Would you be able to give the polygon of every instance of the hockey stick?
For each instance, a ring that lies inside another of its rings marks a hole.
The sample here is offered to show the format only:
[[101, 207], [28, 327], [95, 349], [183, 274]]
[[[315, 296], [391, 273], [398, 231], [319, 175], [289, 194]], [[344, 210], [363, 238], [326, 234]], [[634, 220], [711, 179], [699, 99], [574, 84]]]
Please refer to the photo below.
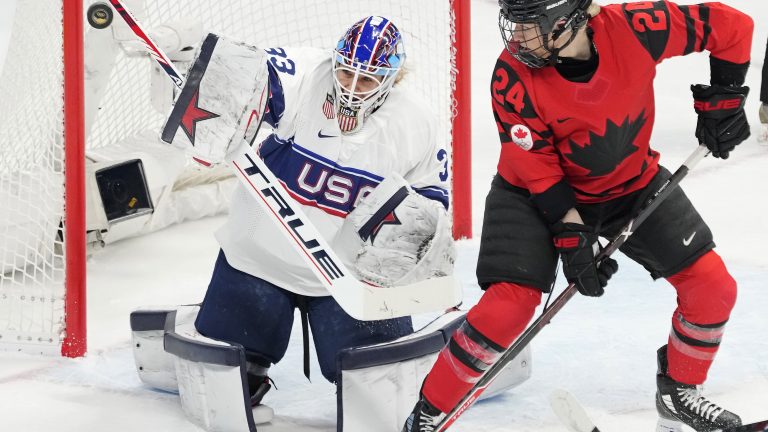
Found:
[[[461, 302], [461, 289], [457, 279], [453, 276], [438, 277], [407, 285], [392, 287], [377, 287], [358, 281], [338, 257], [301, 209], [299, 204], [291, 198], [284, 187], [244, 138], [227, 154], [227, 160], [241, 183], [286, 237], [318, 279], [345, 311], [352, 317], [362, 320], [377, 320], [442, 310], [455, 306]], [[120, 0], [108, 0], [137, 36], [142, 40], [150, 54], [170, 77], [176, 86], [184, 92], [184, 80], [169, 58], [152, 40]], [[257, 119], [260, 126], [263, 115]]]
[[[559, 389], [552, 392], [550, 396], [550, 403], [557, 417], [573, 432], [600, 432], [600, 429], [594, 424], [584, 408], [573, 395], [563, 389]], [[716, 432], [763, 432], [768, 431], [768, 420], [765, 420], [723, 430], [718, 429]]]
[[570, 392], [562, 389], [556, 389], [550, 395], [549, 400], [552, 408], [559, 420], [573, 432], [600, 432], [589, 416], [586, 411]]
[[[541, 314], [499, 358], [463, 397], [460, 401], [438, 424], [435, 428], [436, 432], [445, 431], [467, 409], [472, 405], [506, 365], [515, 358], [552, 319], [577, 292], [576, 284], [571, 283], [554, 301], [551, 306], [544, 310]], [[695, 165], [709, 153], [707, 146], [699, 145], [696, 149], [668, 180], [650, 197], [646, 201], [640, 209], [635, 217], [626, 224], [619, 235], [614, 239], [595, 257], [598, 262], [611, 255], [623, 245], [629, 237], [669, 195]]]

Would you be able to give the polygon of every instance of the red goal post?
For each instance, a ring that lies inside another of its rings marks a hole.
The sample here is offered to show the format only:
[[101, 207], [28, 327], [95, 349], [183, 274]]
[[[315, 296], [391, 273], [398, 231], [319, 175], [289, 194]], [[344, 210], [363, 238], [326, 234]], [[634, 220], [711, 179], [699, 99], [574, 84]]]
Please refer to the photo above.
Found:
[[[59, 353], [73, 358], [86, 353], [86, 221], [85, 198], [86, 154], [146, 131], [158, 131], [167, 113], [156, 101], [172, 90], [158, 87], [160, 80], [152, 81], [152, 61], [143, 53], [116, 14], [111, 27], [99, 31], [84, 23], [85, 10], [94, 0], [17, 0], [12, 36], [0, 79], [0, 95], [8, 109], [0, 108], [0, 197], [4, 208], [0, 214], [0, 349], [40, 353]], [[255, 2], [251, 0], [125, 0], [149, 32], [175, 20], [196, 21], [203, 29], [260, 46], [314, 46], [328, 49], [349, 25], [366, 15], [377, 14], [393, 19], [404, 35], [408, 74], [401, 84], [423, 96], [434, 107], [439, 119], [439, 137], [451, 147], [453, 233], [456, 238], [471, 237], [470, 0], [338, 0], [330, 3], [313, 0], [282, 0], [278, 2]]]

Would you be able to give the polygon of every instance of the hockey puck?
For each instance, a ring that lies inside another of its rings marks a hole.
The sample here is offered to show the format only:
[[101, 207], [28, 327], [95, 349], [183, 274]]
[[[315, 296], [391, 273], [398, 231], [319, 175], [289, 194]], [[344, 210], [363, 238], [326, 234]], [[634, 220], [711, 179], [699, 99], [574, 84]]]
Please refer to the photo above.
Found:
[[86, 17], [89, 24], [96, 29], [103, 29], [108, 27], [111, 25], [113, 18], [113, 12], [111, 7], [106, 3], [102, 2], [98, 2], [93, 4], [88, 8]]

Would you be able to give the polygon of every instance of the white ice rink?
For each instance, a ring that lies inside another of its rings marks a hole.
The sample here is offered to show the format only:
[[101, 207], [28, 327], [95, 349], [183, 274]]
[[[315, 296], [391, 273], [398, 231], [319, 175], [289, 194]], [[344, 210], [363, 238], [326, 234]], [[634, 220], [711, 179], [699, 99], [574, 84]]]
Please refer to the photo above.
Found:
[[[137, 378], [130, 348], [129, 313], [140, 306], [200, 302], [219, 248], [211, 235], [224, 219], [214, 218], [176, 226], [145, 237], [123, 241], [107, 248], [88, 263], [88, 356], [76, 360], [0, 353], [0, 432], [120, 432], [155, 431], [191, 432], [200, 430], [185, 419], [177, 396], [144, 388]], [[533, 342], [533, 378], [501, 397], [476, 404], [451, 430], [468, 432], [535, 431], [565, 431], [550, 409], [546, 398], [553, 389], [565, 388], [577, 396], [605, 431], [642, 432], [654, 431], [655, 350], [666, 341], [675, 304], [674, 290], [663, 280], [654, 283], [642, 268], [621, 256], [619, 273], [612, 279], [604, 297], [596, 299], [577, 296]], [[705, 159], [684, 181], [683, 186], [714, 232], [718, 248], [739, 284], [739, 298], [706, 387], [707, 395], [751, 422], [768, 417], [768, 229], [768, 147], [757, 144], [759, 80], [768, 29], [768, 0], [724, 0], [754, 17], [756, 25], [752, 66], [747, 80], [753, 91], [747, 106], [754, 135], [726, 160]], [[473, 201], [475, 237], [480, 235], [484, 197], [495, 168], [499, 143], [490, 107], [489, 86], [492, 67], [502, 47], [496, 23], [497, 6], [493, 0], [473, 0]], [[270, 372], [280, 390], [270, 392], [265, 401], [276, 410], [277, 424], [258, 429], [267, 432], [335, 431], [335, 388], [323, 380], [313, 355], [311, 384], [301, 375], [301, 331], [295, 331], [287, 357]], [[696, 146], [693, 133], [696, 121], [688, 85], [709, 82], [708, 56], [694, 55], [664, 62], [657, 77], [657, 121], [652, 143], [662, 154], [662, 163], [673, 171]], [[481, 295], [474, 278], [478, 240], [460, 241], [457, 271], [463, 281], [468, 307]], [[6, 39], [13, 1], [0, 0], [0, 43]]]

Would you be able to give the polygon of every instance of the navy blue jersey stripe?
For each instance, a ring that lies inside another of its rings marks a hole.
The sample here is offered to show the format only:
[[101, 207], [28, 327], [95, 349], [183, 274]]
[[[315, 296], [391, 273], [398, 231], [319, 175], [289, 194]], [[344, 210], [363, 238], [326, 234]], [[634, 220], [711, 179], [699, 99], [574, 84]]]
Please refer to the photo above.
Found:
[[267, 106], [268, 108], [263, 121], [275, 128], [278, 126], [279, 122], [283, 115], [285, 110], [285, 99], [283, 87], [278, 74], [270, 63], [267, 63], [269, 75], [269, 98]]
[[439, 202], [443, 205], [446, 210], [449, 208], [449, 196], [447, 191], [441, 188], [435, 187], [425, 187], [423, 188], [414, 188], [415, 192], [429, 199], [434, 200]]
[[384, 177], [375, 174], [364, 170], [351, 167], [347, 167], [339, 165], [333, 161], [313, 152], [310, 150], [297, 144], [291, 140], [291, 141], [298, 152], [305, 154], [305, 155], [336, 169], [336, 170], [351, 174], [353, 174], [366, 177], [373, 181], [381, 182], [384, 178]]
[[[318, 207], [331, 214], [347, 214], [353, 209], [361, 194], [369, 192], [379, 184], [381, 177], [372, 175], [361, 170], [350, 169], [331, 162], [324, 158], [310, 157], [291, 139], [281, 140], [272, 133], [262, 144], [260, 148], [260, 155], [268, 167], [283, 183], [293, 194], [306, 201], [316, 203]], [[365, 175], [356, 173], [362, 171]]]
[[[340, 212], [344, 214], [348, 213], [353, 209], [361, 194], [373, 189], [385, 178], [365, 170], [340, 165], [295, 143], [294, 138], [282, 139], [272, 133], [260, 145], [259, 154], [269, 168], [284, 184], [292, 193], [305, 200], [316, 203], [319, 208], [335, 210], [332, 214]], [[414, 190], [427, 198], [440, 202], [448, 209], [449, 196], [447, 191], [437, 186], [428, 186]]]

